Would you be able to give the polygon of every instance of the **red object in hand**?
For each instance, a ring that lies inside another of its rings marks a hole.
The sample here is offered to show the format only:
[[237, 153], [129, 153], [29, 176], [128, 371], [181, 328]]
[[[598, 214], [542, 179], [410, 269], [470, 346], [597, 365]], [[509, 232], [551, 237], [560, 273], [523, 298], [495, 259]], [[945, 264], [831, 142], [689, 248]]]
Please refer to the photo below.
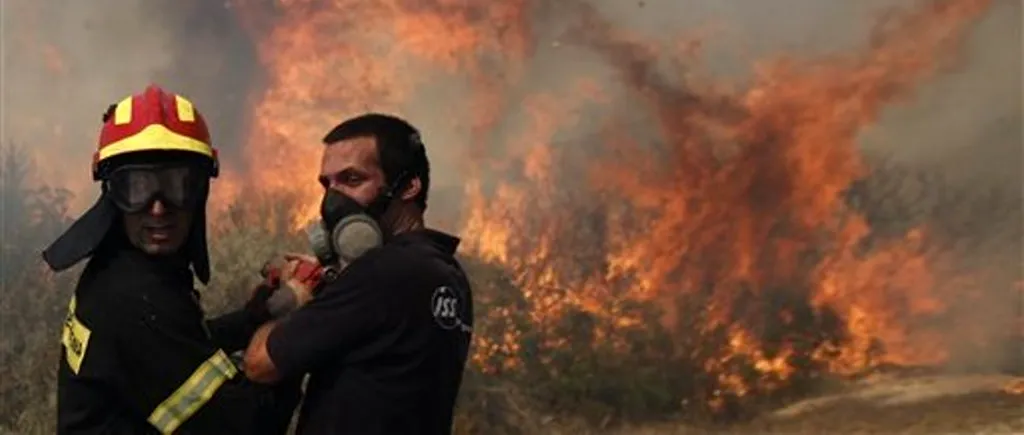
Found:
[[294, 264], [294, 269], [290, 277], [297, 281], [311, 290], [316, 289], [322, 280], [324, 268], [317, 261], [311, 261], [301, 258], [289, 257], [289, 265]]
[[[291, 268], [290, 279], [296, 281], [310, 290], [317, 288], [323, 278], [324, 268], [317, 261], [298, 256], [290, 255], [286, 255], [287, 263], [285, 267]], [[260, 272], [267, 284], [276, 287], [280, 285], [281, 278], [284, 273], [281, 267], [276, 267], [272, 262], [268, 261], [263, 267]]]

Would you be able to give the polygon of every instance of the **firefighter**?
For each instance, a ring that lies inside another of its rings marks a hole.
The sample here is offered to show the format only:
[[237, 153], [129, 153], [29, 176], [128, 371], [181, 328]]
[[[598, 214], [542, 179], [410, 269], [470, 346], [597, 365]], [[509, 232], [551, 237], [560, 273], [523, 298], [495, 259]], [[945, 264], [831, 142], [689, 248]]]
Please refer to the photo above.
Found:
[[154, 433], [221, 434], [284, 433], [300, 395], [299, 378], [274, 388], [248, 383], [227, 355], [244, 348], [255, 329], [276, 316], [268, 302], [277, 287], [259, 285], [243, 308], [218, 318], [205, 320], [193, 279], [206, 284], [210, 277], [205, 226], [205, 211], [210, 179], [217, 176], [218, 160], [204, 119], [188, 99], [152, 86], [111, 106], [105, 114], [98, 147], [93, 160], [93, 179], [102, 183], [100, 199], [42, 254], [53, 271], [62, 271], [89, 257], [70, 302], [61, 335], [62, 353], [58, 373], [58, 434], [145, 434]]

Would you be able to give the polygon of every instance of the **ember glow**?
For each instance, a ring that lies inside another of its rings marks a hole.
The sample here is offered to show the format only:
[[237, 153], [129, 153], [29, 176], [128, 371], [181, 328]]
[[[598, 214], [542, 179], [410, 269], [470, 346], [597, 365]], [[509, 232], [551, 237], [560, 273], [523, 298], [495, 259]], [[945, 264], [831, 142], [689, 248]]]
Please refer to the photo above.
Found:
[[1024, 395], [1024, 379], [1016, 379], [1009, 382], [1001, 389], [1004, 393], [1012, 395]]

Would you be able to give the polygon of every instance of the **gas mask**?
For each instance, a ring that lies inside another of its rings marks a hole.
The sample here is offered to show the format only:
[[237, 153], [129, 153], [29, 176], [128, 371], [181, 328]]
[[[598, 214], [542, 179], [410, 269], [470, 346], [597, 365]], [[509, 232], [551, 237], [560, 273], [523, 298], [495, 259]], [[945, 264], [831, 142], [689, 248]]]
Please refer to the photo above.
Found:
[[306, 230], [312, 250], [319, 261], [326, 269], [325, 278], [333, 272], [338, 272], [366, 252], [383, 244], [385, 237], [378, 220], [390, 201], [391, 195], [382, 195], [369, 207], [364, 207], [350, 197], [334, 189], [327, 189], [321, 204], [321, 220], [312, 224]]

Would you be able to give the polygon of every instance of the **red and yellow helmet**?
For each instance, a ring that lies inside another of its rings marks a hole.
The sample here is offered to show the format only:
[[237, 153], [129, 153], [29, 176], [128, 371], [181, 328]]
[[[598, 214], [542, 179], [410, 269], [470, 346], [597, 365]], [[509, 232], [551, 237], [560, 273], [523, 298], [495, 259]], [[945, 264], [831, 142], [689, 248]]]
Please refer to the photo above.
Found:
[[188, 99], [176, 94], [168, 92], [155, 85], [150, 85], [140, 94], [133, 95], [110, 107], [104, 117], [104, 122], [98, 142], [98, 148], [93, 157], [93, 180], [103, 180], [109, 171], [111, 158], [144, 151], [174, 151], [199, 154], [210, 160], [210, 178], [218, 175], [218, 160], [217, 151], [212, 145], [208, 128], [203, 117]]

